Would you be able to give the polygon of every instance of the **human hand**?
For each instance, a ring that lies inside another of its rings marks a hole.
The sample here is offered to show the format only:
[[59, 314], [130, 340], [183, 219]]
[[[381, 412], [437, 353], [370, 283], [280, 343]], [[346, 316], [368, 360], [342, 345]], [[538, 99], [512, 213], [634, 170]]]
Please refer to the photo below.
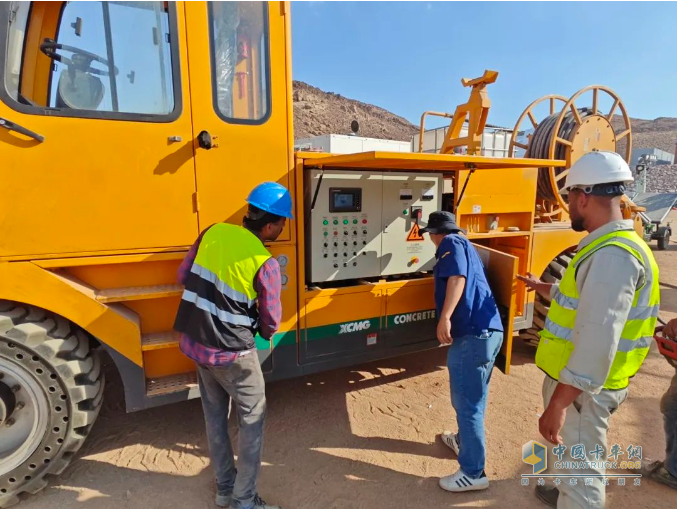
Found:
[[539, 420], [539, 430], [542, 436], [548, 441], [554, 444], [562, 444], [562, 439], [559, 433], [562, 428], [563, 427], [566, 415], [566, 408], [561, 409], [549, 406], [542, 415]]
[[451, 336], [451, 324], [450, 320], [443, 317], [442, 316], [438, 323], [437, 330], [436, 334], [438, 339], [441, 344], [446, 345], [450, 345], [453, 340]]
[[524, 283], [528, 288], [530, 290], [534, 291], [539, 290], [540, 286], [544, 285], [545, 283], [531, 273], [527, 271], [527, 276], [521, 275], [520, 274], [516, 275], [517, 279]]

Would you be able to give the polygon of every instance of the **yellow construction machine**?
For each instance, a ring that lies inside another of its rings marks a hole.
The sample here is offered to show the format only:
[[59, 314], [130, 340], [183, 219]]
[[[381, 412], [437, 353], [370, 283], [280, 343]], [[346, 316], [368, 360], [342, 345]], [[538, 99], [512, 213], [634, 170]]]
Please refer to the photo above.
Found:
[[[292, 377], [438, 346], [432, 281], [433, 245], [418, 233], [430, 212], [442, 207], [445, 195], [485, 263], [507, 329], [499, 367], [509, 373], [513, 331], [529, 330], [547, 306], [534, 302], [514, 276], [527, 271], [560, 275], [581, 235], [568, 228], [567, 207], [556, 191], [570, 163], [586, 151], [612, 149], [624, 138], [630, 155], [630, 128], [615, 133], [611, 123], [618, 107], [628, 125], [626, 112], [616, 95], [610, 112], [600, 113], [597, 98], [610, 89], [593, 87], [592, 105], [584, 109], [557, 95], [546, 97], [551, 112], [539, 123], [532, 104], [521, 117], [534, 127], [528, 144], [515, 138], [511, 147], [527, 151], [526, 157], [492, 158], [478, 154], [489, 105], [486, 87], [498, 77], [492, 72], [463, 84], [471, 87], [471, 100], [457, 109], [443, 154], [369, 152], [358, 154], [293, 153], [290, 8], [285, 2], [0, 2], [0, 507], [12, 504], [22, 492], [33, 493], [44, 487], [49, 477], [61, 473], [86, 438], [100, 410], [104, 389], [100, 353], [105, 350], [119, 372], [129, 412], [198, 397], [194, 364], [180, 352], [172, 325], [183, 287], [176, 283], [177, 267], [200, 232], [215, 222], [241, 223], [248, 191], [263, 181], [277, 181], [292, 190], [296, 217], [269, 248], [282, 268], [283, 325], [271, 343], [258, 338], [259, 359], [268, 380]], [[460, 128], [467, 116], [471, 124], [464, 138]], [[462, 146], [469, 148], [467, 155], [451, 153]]]

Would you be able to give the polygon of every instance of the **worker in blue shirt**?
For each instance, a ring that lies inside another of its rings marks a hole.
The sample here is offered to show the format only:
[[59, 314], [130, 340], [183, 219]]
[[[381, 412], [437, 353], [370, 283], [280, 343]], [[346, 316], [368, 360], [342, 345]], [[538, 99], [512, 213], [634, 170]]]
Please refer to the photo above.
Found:
[[437, 339], [444, 345], [450, 345], [448, 352], [448, 366], [452, 404], [457, 414], [458, 433], [444, 432], [441, 437], [442, 441], [456, 453], [460, 468], [455, 474], [439, 479], [440, 487], [451, 492], [488, 489], [489, 482], [485, 472], [485, 441], [484, 418], [490, 379], [495, 359], [503, 343], [503, 327], [497, 306], [487, 281], [484, 268], [477, 251], [463, 235], [464, 231], [456, 225], [454, 214], [444, 211], [430, 213], [427, 226], [419, 231], [428, 234], [436, 247], [436, 264], [434, 270], [436, 310], [438, 314]]

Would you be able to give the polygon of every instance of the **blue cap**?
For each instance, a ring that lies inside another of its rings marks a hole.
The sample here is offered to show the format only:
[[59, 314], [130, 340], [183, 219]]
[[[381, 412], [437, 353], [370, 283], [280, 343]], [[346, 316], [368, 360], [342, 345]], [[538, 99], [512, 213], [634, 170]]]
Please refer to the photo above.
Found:
[[269, 213], [288, 218], [293, 218], [292, 209], [292, 200], [289, 191], [283, 186], [274, 182], [265, 182], [255, 187], [250, 193], [246, 200], [247, 203]]

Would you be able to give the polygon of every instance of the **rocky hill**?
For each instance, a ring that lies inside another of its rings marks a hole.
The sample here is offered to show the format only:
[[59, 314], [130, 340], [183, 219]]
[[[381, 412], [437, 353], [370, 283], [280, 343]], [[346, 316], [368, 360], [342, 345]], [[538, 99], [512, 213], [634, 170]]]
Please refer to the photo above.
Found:
[[[325, 134], [349, 134], [351, 121], [356, 119], [360, 125], [359, 136], [385, 139], [407, 141], [419, 128], [403, 118], [377, 106], [350, 99], [335, 93], [324, 91], [300, 81], [294, 81], [293, 86], [295, 139]], [[677, 121], [674, 117], [660, 117], [653, 120], [631, 118], [633, 148], [657, 148], [675, 154]], [[656, 178], [651, 178], [647, 185], [659, 191], [676, 190], [676, 175], [675, 166], [658, 169]], [[618, 133], [623, 127], [623, 119], [616, 115], [612, 123]], [[623, 153], [625, 141], [618, 146], [618, 152]]]
[[351, 121], [356, 120], [360, 123], [359, 135], [374, 138], [405, 141], [409, 141], [412, 134], [417, 132], [418, 128], [405, 119], [377, 106], [350, 99], [331, 92], [325, 92], [303, 82], [293, 81], [294, 115], [294, 134], [296, 139], [325, 134], [351, 134]]

